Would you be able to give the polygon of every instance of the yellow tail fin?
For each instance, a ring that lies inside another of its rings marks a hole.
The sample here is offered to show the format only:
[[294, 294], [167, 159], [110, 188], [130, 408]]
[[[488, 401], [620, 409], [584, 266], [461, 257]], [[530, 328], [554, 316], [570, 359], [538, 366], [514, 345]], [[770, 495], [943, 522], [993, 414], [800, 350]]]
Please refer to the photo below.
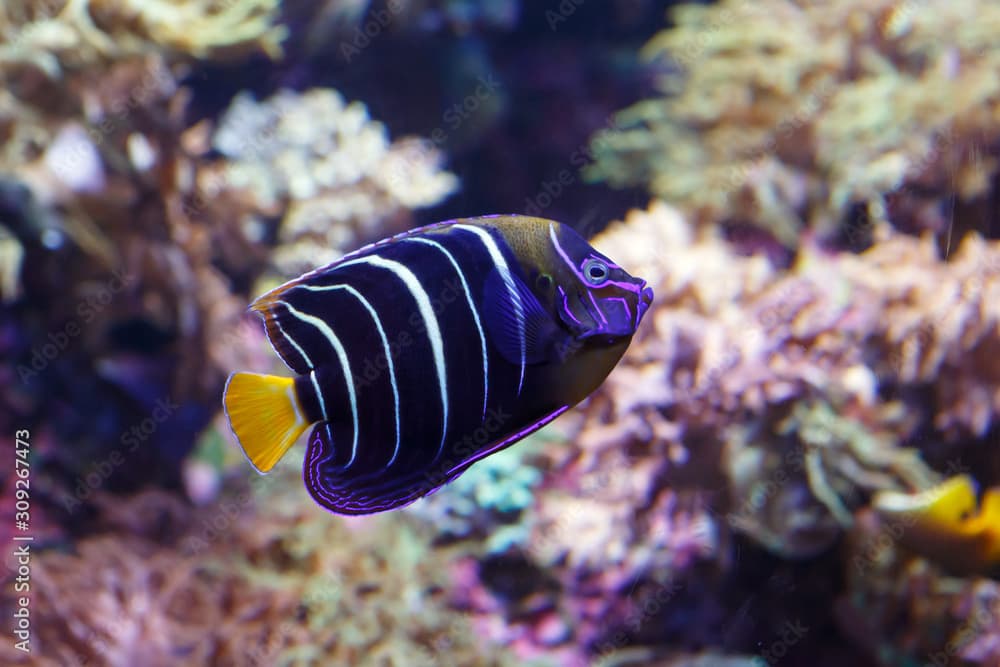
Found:
[[305, 419], [295, 392], [294, 379], [276, 376], [242, 372], [232, 373], [227, 383], [224, 395], [224, 405], [232, 429], [251, 464], [261, 473], [269, 472], [309, 425]]

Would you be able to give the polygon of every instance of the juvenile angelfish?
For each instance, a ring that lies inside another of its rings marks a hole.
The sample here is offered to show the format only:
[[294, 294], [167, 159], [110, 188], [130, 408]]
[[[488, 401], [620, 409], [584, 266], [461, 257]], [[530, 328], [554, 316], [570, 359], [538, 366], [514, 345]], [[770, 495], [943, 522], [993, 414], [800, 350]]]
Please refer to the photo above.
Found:
[[253, 302], [250, 308], [262, 315], [270, 344], [296, 377], [292, 378], [236, 372], [228, 380], [223, 401], [231, 427], [253, 467], [266, 474], [311, 425], [302, 476], [315, 502], [337, 514], [368, 514], [404, 506], [454, 479], [475, 462], [514, 443], [553, 420], [595, 390], [621, 358], [653, 297], [652, 290], [601, 254], [568, 226], [541, 218], [503, 215], [454, 220], [416, 229], [373, 244], [273, 289]]

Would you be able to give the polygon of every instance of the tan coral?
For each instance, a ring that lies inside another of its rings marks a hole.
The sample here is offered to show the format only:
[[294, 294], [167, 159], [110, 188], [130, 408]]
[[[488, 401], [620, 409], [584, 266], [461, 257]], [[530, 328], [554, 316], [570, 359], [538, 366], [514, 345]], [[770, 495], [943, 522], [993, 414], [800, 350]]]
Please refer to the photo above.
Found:
[[[232, 344], [245, 309], [246, 295], [234, 294], [230, 277], [241, 274], [251, 279], [266, 261], [267, 248], [244, 235], [239, 225], [250, 208], [229, 189], [210, 201], [198, 198], [192, 180], [184, 177], [196, 168], [197, 157], [185, 153], [178, 142], [187, 95], [177, 88], [174, 71], [163, 58], [155, 54], [67, 72], [58, 86], [43, 81], [28, 95], [22, 87], [0, 93], [0, 125], [7, 140], [0, 158], [7, 214], [2, 222], [4, 243], [12, 261], [4, 263], [4, 298], [16, 291], [26, 304], [46, 303], [19, 322], [26, 336], [39, 336], [72, 323], [80, 333], [65, 358], [108, 385], [138, 376], [155, 377], [159, 393], [179, 405], [194, 403], [215, 406], [226, 374], [246, 364], [254, 348]], [[136, 355], [108, 332], [133, 323], [164, 334], [154, 355]], [[118, 441], [88, 434], [73, 443], [81, 452], [92, 446], [90, 457], [111, 451]], [[24, 249], [20, 261], [33, 280], [14, 274], [17, 247]], [[5, 402], [5, 409], [29, 413], [36, 408], [23, 402]], [[134, 146], [143, 146], [146, 156], [139, 160]], [[20, 379], [31, 378], [22, 361]], [[80, 459], [80, 473], [91, 461]]]
[[49, 0], [41, 3], [17, 1], [4, 3], [0, 10], [0, 29], [7, 39], [0, 49], [0, 63], [32, 63], [54, 78], [61, 77], [65, 68], [75, 69], [160, 51], [198, 58], [206, 58], [260, 50], [275, 58], [281, 54], [281, 42], [288, 33], [284, 27], [275, 25], [280, 0], [185, 0], [181, 2], [157, 0]]
[[[259, 336], [245, 335], [241, 326], [249, 291], [275, 252], [282, 266], [293, 255], [296, 272], [336, 258], [346, 249], [410, 224], [410, 206], [431, 204], [455, 186], [455, 177], [439, 168], [441, 154], [416, 137], [390, 143], [384, 127], [370, 120], [362, 104], [347, 105], [332, 91], [313, 94], [301, 106], [293, 93], [274, 121], [283, 131], [270, 137], [267, 126], [256, 126], [239, 138], [254, 144], [232, 152], [232, 160], [209, 154], [212, 136], [208, 122], [187, 129], [184, 118], [191, 91], [178, 87], [179, 54], [114, 55], [110, 63], [65, 70], [58, 84], [37, 73], [17, 75], [33, 85], [0, 92], [0, 129], [8, 139], [0, 156], [6, 200], [17, 213], [4, 219], [4, 251], [11, 259], [3, 288], [5, 299], [18, 292], [29, 301], [50, 304], [34, 322], [40, 332], [62, 328], [68, 319], [79, 319], [79, 308], [119, 274], [129, 278], [82, 331], [71, 353], [83, 367], [114, 382], [141, 373], [155, 374], [163, 392], [179, 404], [216, 405], [226, 374], [239, 368], [259, 367]], [[130, 322], [165, 334], [156, 353], [140, 359], [107, 332]], [[268, 155], [309, 158], [304, 167], [291, 160], [279, 167], [250, 155], [270, 140]], [[34, 272], [33, 292], [26, 293], [13, 271], [17, 261]], [[269, 238], [276, 220], [286, 218], [276, 252]], [[263, 202], [264, 186], [271, 175], [280, 190]], [[240, 171], [263, 176], [265, 180], [240, 179]], [[18, 69], [0, 62], [2, 74]]]
[[226, 162], [199, 175], [206, 189], [220, 187], [245, 190], [255, 199], [261, 215], [276, 214], [287, 203], [278, 234], [279, 244], [272, 259], [283, 275], [294, 275], [337, 260], [345, 251], [392, 231], [403, 231], [409, 221], [409, 210], [435, 204], [457, 188], [457, 178], [440, 168], [444, 156], [423, 139], [408, 137], [391, 142], [383, 125], [370, 119], [365, 106], [357, 102], [347, 104], [336, 90], [317, 88], [299, 94], [286, 90], [259, 104], [248, 95], [237, 96], [214, 134], [213, 145], [228, 158]]
[[[593, 138], [596, 161], [588, 176], [615, 184], [646, 183], [654, 194], [679, 205], [699, 223], [750, 222], [772, 231], [780, 240], [793, 245], [803, 225], [828, 233], [847, 223], [850, 208], [858, 204], [873, 220], [886, 220], [890, 204], [900, 210], [941, 202], [953, 192], [966, 201], [986, 194], [997, 165], [989, 147], [1000, 141], [1000, 49], [990, 36], [1000, 31], [1000, 7], [986, 0], [908, 2], [904, 0], [837, 0], [820, 4], [793, 0], [729, 0], [709, 5], [684, 5], [673, 10], [676, 26], [663, 31], [645, 47], [646, 56], [665, 58], [664, 96], [644, 101], [620, 113], [610, 129]], [[901, 226], [941, 229], [946, 222], [941, 212], [893, 222]]]
[[0, 303], [7, 303], [14, 300], [20, 294], [20, 275], [24, 253], [22, 245], [16, 238], [0, 228], [0, 271]]

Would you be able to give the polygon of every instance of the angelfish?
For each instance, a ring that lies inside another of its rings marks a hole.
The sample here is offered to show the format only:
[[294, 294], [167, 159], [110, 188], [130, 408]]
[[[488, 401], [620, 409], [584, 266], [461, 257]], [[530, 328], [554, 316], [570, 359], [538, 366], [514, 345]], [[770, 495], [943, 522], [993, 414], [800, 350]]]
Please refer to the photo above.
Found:
[[652, 300], [652, 289], [596, 250], [569, 226], [551, 220], [513, 215], [498, 215], [454, 220], [419, 228], [375, 243], [281, 285], [256, 299], [250, 307], [262, 316], [270, 344], [296, 378], [238, 372], [229, 376], [223, 402], [230, 424], [248, 460], [260, 473], [267, 473], [304, 432], [312, 426], [303, 468], [304, 483], [315, 502], [336, 514], [368, 514], [402, 507], [454, 479], [477, 461], [520, 440], [555, 419], [596, 389], [622, 357]]

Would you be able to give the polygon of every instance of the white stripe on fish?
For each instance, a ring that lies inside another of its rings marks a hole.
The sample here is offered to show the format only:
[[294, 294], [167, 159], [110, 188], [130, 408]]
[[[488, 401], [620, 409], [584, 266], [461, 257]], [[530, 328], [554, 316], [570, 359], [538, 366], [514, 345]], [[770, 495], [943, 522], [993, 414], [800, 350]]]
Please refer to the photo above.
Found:
[[526, 364], [526, 345], [524, 308], [514, 283], [510, 269], [499, 248], [489, 232], [481, 228], [463, 224], [456, 223], [453, 228], [471, 232], [480, 238], [494, 264], [498, 270], [506, 288], [511, 297], [517, 319], [520, 350], [520, 374], [517, 394], [520, 395], [523, 386]]
[[286, 307], [289, 313], [298, 319], [314, 326], [326, 337], [335, 351], [342, 369], [348, 392], [352, 416], [353, 432], [352, 451], [350, 460], [345, 467], [349, 467], [355, 460], [357, 453], [359, 428], [357, 403], [352, 372], [351, 373], [348, 356], [340, 340], [329, 326], [321, 319], [300, 311], [284, 301], [278, 299], [277, 303]]

